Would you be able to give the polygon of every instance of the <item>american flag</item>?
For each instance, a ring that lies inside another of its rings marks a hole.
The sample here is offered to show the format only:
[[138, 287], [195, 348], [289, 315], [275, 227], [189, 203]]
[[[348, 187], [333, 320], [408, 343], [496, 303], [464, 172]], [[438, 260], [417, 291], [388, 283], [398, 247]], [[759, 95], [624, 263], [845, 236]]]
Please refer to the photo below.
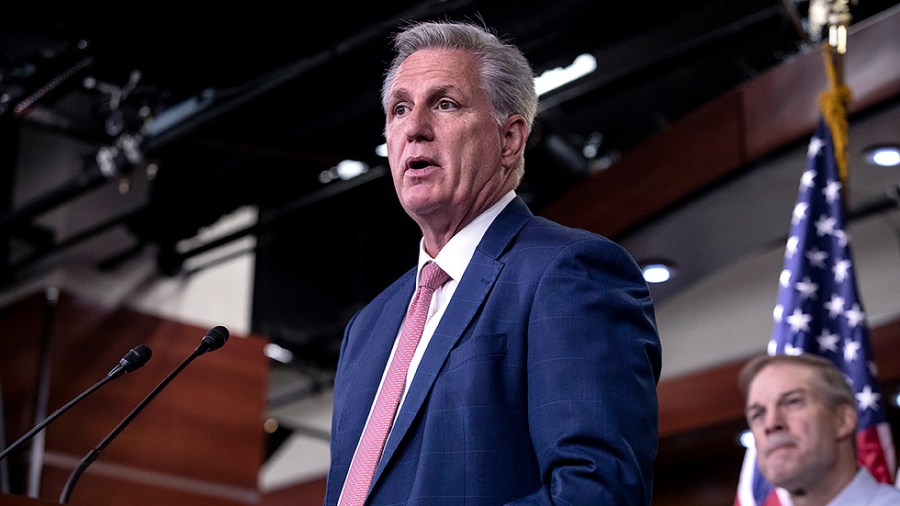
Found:
[[[790, 235], [785, 250], [784, 268], [780, 275], [778, 300], [774, 310], [774, 331], [767, 350], [770, 355], [811, 353], [828, 357], [846, 374], [856, 395], [859, 420], [857, 430], [858, 460], [881, 482], [893, 483], [896, 466], [893, 444], [880, 387], [877, 382], [865, 312], [858, 292], [849, 240], [845, 227], [842, 185], [837, 166], [832, 135], [826, 122], [821, 118], [809, 144], [806, 167], [800, 181], [798, 198], [792, 214]], [[776, 489], [763, 478], [757, 467], [755, 451], [751, 447], [744, 456], [735, 506], [765, 506], [788, 505], [790, 501], [784, 492]]]

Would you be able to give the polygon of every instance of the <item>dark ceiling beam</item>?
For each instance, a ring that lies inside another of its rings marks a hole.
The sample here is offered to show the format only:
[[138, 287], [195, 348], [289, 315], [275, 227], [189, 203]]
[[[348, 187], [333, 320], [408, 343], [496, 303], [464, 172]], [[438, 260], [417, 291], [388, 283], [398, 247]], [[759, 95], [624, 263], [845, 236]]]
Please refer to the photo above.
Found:
[[[542, 215], [569, 225], [588, 229], [614, 238], [620, 237], [705, 189], [779, 149], [789, 146], [811, 133], [818, 117], [817, 96], [829, 87], [820, 46], [814, 46], [777, 67], [719, 97], [628, 152], [608, 169], [594, 174], [541, 210]], [[900, 94], [900, 36], [900, 5], [853, 26], [850, 31], [848, 52], [844, 60], [846, 81], [852, 93], [849, 114], [861, 112]]]
[[[677, 66], [681, 61], [680, 57], [697, 50], [716, 44], [756, 23], [783, 15], [781, 8], [773, 7], [749, 14], [725, 9], [725, 16], [721, 4], [714, 4], [696, 12], [691, 12], [655, 30], [642, 33], [618, 43], [604, 48], [597, 56], [597, 68], [592, 74], [559, 92], [541, 99], [538, 110], [545, 111], [615, 84], [630, 77], [646, 72], [657, 71], [663, 66]], [[644, 56], [638, 59], [635, 55]]]
[[[211, 100], [208, 105], [198, 109], [195, 113], [176, 120], [145, 140], [143, 147], [144, 152], [150, 155], [220, 118], [261, 98], [285, 87], [318, 68], [369, 44], [378, 43], [400, 23], [410, 20], [421, 19], [464, 6], [472, 0], [458, 0], [439, 3], [437, 9], [432, 2], [423, 2], [399, 15], [367, 25], [366, 29], [313, 55], [283, 66], [265, 74], [240, 87], [238, 91], [229, 93], [226, 97], [215, 96], [215, 89], [204, 92]], [[199, 102], [207, 102], [208, 98], [200, 97]]]

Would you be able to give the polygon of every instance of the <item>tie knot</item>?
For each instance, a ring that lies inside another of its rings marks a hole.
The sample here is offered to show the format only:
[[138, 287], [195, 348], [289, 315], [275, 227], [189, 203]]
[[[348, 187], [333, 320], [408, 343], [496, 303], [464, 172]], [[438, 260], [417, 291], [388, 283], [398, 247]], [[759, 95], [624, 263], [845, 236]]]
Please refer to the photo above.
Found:
[[423, 268], [420, 278], [419, 285], [435, 290], [451, 279], [449, 275], [439, 267], [434, 261], [427, 263]]

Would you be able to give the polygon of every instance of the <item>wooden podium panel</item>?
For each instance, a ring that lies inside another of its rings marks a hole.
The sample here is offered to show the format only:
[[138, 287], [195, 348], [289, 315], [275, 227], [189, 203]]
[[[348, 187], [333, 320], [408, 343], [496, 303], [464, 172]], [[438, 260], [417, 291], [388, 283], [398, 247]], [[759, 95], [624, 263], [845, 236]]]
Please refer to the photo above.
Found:
[[[34, 417], [39, 404], [42, 380], [48, 387], [43, 419], [106, 376], [130, 349], [142, 343], [150, 347], [153, 355], [147, 364], [110, 382], [60, 416], [45, 429], [46, 444], [41, 475], [40, 498], [56, 503], [70, 473], [153, 389], [192, 354], [209, 328], [175, 322], [124, 308], [103, 308], [62, 293], [54, 304], [41, 293], [0, 308], [0, 376], [6, 420], [6, 445], [11, 444], [40, 421]], [[237, 505], [258, 503], [258, 473], [264, 457], [264, 419], [269, 364], [262, 350], [267, 341], [259, 336], [232, 336], [223, 347], [195, 358], [120, 433], [81, 476], [72, 491], [68, 504], [89, 506], [140, 505]], [[11, 467], [25, 468], [29, 444], [5, 459]]]

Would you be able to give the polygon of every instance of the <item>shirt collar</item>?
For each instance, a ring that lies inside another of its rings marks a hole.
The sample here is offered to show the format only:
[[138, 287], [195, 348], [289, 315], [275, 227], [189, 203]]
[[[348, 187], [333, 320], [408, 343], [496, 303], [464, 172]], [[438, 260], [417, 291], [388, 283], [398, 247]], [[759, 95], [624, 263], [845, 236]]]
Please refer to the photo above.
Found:
[[441, 250], [436, 258], [432, 258], [424, 249], [424, 238], [420, 239], [419, 249], [418, 270], [420, 274], [423, 266], [429, 261], [435, 261], [454, 280], [458, 282], [462, 277], [477, 247], [490, 225], [500, 213], [516, 196], [515, 190], [510, 190], [494, 204], [479, 215], [453, 236]]

